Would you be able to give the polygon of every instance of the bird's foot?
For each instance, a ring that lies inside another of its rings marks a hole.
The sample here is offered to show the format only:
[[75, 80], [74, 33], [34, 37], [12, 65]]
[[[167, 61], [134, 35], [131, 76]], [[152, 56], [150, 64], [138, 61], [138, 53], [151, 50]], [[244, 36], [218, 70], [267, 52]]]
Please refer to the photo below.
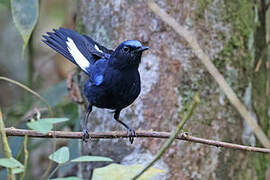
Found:
[[129, 138], [130, 143], [133, 144], [134, 138], [136, 135], [136, 133], [134, 129], [133, 128], [129, 128], [127, 134]]
[[83, 129], [82, 134], [83, 132], [82, 139], [84, 142], [87, 142], [87, 138], [88, 140], [89, 138], [90, 137], [87, 129]]

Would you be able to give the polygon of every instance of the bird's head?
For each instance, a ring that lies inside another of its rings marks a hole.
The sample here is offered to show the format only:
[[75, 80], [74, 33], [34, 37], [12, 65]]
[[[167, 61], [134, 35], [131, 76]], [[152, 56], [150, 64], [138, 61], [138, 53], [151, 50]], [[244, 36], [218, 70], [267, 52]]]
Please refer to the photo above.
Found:
[[139, 41], [135, 40], [128, 40], [123, 42], [115, 49], [115, 50], [113, 54], [114, 58], [115, 64], [121, 68], [124, 67], [132, 66], [133, 65], [137, 66], [140, 64], [141, 60], [142, 52], [150, 48], [146, 46], [143, 46]]

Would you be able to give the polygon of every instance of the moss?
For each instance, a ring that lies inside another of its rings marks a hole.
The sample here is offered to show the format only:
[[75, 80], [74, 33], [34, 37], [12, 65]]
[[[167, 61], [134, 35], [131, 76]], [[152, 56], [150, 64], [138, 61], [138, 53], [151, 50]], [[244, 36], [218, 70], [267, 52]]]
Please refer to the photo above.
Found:
[[238, 3], [234, 1], [225, 1], [225, 5], [227, 8], [225, 9], [227, 16], [228, 14], [227, 19], [228, 21], [233, 23], [233, 27], [237, 33], [238, 31], [242, 36], [246, 37], [253, 31], [254, 25], [254, 17], [253, 8], [253, 3], [248, 0], [240, 0], [242, 1], [238, 1]]
[[248, 44], [250, 36], [254, 33], [255, 22], [254, 21], [254, 16], [253, 3], [248, 0], [237, 1], [239, 2], [231, 1], [224, 1], [226, 9], [225, 7], [222, 13], [224, 19], [222, 20], [227, 23], [231, 23], [232, 25], [231, 33], [230, 34], [231, 36], [229, 40], [226, 44], [222, 52], [220, 53], [221, 57], [224, 57], [228, 64], [228, 60], [232, 66], [237, 66], [241, 68], [248, 66], [250, 69], [250, 64], [251, 60], [250, 51]]
[[[243, 94], [245, 89], [248, 85], [248, 83], [252, 82], [252, 96], [253, 106], [259, 121], [259, 123], [266, 134], [269, 130], [270, 125], [269, 122], [269, 118], [267, 114], [267, 109], [270, 105], [270, 98], [266, 97], [265, 93], [267, 77], [267, 69], [262, 66], [259, 72], [254, 73], [254, 67], [261, 55], [261, 53], [265, 46], [265, 25], [262, 23], [266, 22], [265, 17], [265, 12], [256, 12], [256, 5], [254, 1], [244, 0], [240, 0], [236, 1], [232, 0], [219, 1], [219, 13], [218, 21], [222, 21], [225, 24], [231, 24], [230, 29], [230, 37], [227, 37], [227, 34], [221, 31], [218, 38], [225, 43], [223, 48], [213, 61], [215, 65], [225, 77], [227, 81], [238, 94]], [[235, 178], [240, 179], [247, 179], [247, 174], [251, 174], [256, 173], [258, 179], [265, 179], [265, 173], [267, 169], [268, 163], [265, 155], [259, 154], [253, 154], [248, 157], [248, 164], [246, 169], [238, 172]], [[203, 1], [199, 0], [197, 11], [197, 17], [194, 19], [202, 21], [204, 11], [210, 7], [212, 2], [211, 0]], [[228, 65], [234, 69], [235, 73], [225, 67]]]
[[197, 7], [196, 12], [196, 16], [197, 20], [203, 17], [204, 11], [208, 8], [211, 3], [212, 5], [213, 0], [198, 0], [197, 3], [198, 6]]
[[82, 18], [78, 17], [76, 20], [76, 31], [82, 33], [86, 33], [86, 28], [82, 20]]
[[[269, 127], [269, 122], [267, 114], [267, 108], [269, 104], [269, 98], [265, 98], [266, 78], [267, 73], [265, 67], [261, 68], [260, 72], [254, 74], [254, 61], [256, 65], [253, 53], [251, 52], [256, 52], [255, 56], [257, 60], [258, 59], [265, 43], [263, 39], [258, 39], [265, 36], [265, 31], [260, 29], [265, 29], [265, 27], [257, 24], [255, 20], [256, 15], [254, 9], [254, 4], [250, 1], [246, 0], [242, 0], [237, 3], [230, 1], [225, 2], [226, 8], [226, 12], [227, 16], [224, 16], [226, 21], [230, 21], [232, 24], [232, 35], [230, 39], [221, 53], [220, 52], [221, 58], [225, 58], [225, 64], [229, 63], [231, 66], [235, 67], [238, 71], [237, 82], [236, 86], [241, 87], [245, 86], [245, 84], [251, 81], [253, 85], [252, 94], [253, 106], [259, 120], [259, 123], [263, 129], [266, 134]], [[265, 155], [255, 154], [249, 157], [251, 158], [248, 164], [252, 164], [256, 171], [257, 177], [259, 179], [265, 179], [265, 174], [267, 167], [268, 162]], [[255, 36], [255, 44], [250, 44], [250, 38]], [[263, 17], [259, 21], [264, 22]], [[229, 76], [227, 71], [226, 76], [227, 78]], [[242, 89], [236, 89], [237, 92]], [[238, 85], [240, 81], [242, 84]]]
[[257, 72], [253, 77], [253, 91], [252, 95], [253, 101], [254, 111], [255, 109], [256, 114], [259, 118], [259, 123], [265, 133], [267, 133], [269, 128], [268, 108], [270, 104], [269, 96], [267, 99], [265, 92], [266, 93], [267, 72], [267, 69], [264, 67], [260, 67], [260, 72]]
[[[254, 34], [254, 30], [256, 26], [254, 19], [255, 15], [253, 7], [253, 3], [247, 0], [242, 0], [237, 2], [233, 1], [224, 1], [224, 4], [220, 5], [221, 13], [221, 20], [226, 24], [231, 24], [230, 31], [230, 35], [229, 39], [223, 32], [220, 32], [219, 38], [225, 42], [223, 50], [218, 54], [217, 58], [212, 61], [225, 77], [228, 83], [229, 82], [233, 89], [241, 95], [244, 93], [245, 88], [251, 80], [250, 74], [253, 73], [253, 69], [254, 55], [252, 54], [254, 47], [252, 43], [250, 43]], [[226, 64], [233, 68], [235, 72], [236, 69], [236, 76], [232, 76], [230, 71], [226, 70]]]
[[[266, 85], [268, 77], [267, 71], [268, 71], [266, 67], [262, 65], [259, 71], [253, 73], [252, 83], [253, 85], [252, 91], [253, 107], [258, 118], [258, 122], [261, 127], [267, 136], [269, 129], [270, 125], [269, 123], [268, 108], [270, 105], [270, 97], [266, 95]], [[255, 35], [255, 43], [256, 51], [255, 55], [256, 59], [255, 64], [257, 64], [257, 63], [261, 57], [262, 52], [265, 47], [267, 46], [266, 43], [265, 36], [266, 38], [265, 25], [263, 22], [265, 22], [265, 11], [264, 13], [263, 10], [259, 13], [261, 25], [257, 27]], [[268, 166], [269, 162], [266, 157], [268, 156], [266, 155], [261, 154], [258, 154], [254, 155], [254, 163], [256, 170], [258, 178], [259, 179], [265, 179], [265, 173], [267, 169], [267, 164]], [[258, 146], [260, 145], [259, 140], [257, 144]], [[264, 58], [263, 61], [267, 60], [268, 59]], [[262, 63], [265, 64], [264, 62]]]
[[[267, 136], [268, 134], [270, 125], [269, 123], [268, 108], [270, 105], [270, 97], [266, 95], [266, 85], [268, 77], [268, 70], [265, 65], [262, 65], [258, 72], [254, 72], [253, 75], [252, 82], [253, 86], [252, 91], [253, 107], [258, 118], [258, 122], [261, 127]], [[266, 19], [266, 11], [262, 7], [258, 13], [258, 17], [260, 24], [257, 26], [255, 35], [254, 36], [254, 41], [256, 49], [255, 54], [255, 58], [256, 60], [254, 64], [258, 63], [259, 59], [262, 59], [262, 64], [266, 64], [263, 62], [268, 61], [266, 57], [262, 58], [262, 54], [264, 50], [267, 45], [266, 40], [266, 23], [265, 25]], [[265, 179], [265, 173], [269, 164], [269, 160], [266, 157], [268, 156], [261, 154], [255, 154], [253, 162], [257, 173], [258, 179]], [[260, 146], [259, 140], [256, 146]]]
[[253, 164], [256, 170], [257, 174], [257, 179], [260, 180], [265, 180], [265, 173], [267, 170], [268, 164], [267, 166], [268, 162], [268, 161], [265, 155], [263, 154], [259, 154], [259, 153], [253, 156], [253, 161], [249, 162], [252, 164]]
[[[269, 104], [269, 98], [265, 98], [265, 91], [267, 75], [265, 67], [261, 68], [260, 72], [254, 74], [254, 61], [256, 65], [256, 63], [254, 58], [258, 59], [265, 44], [265, 40], [259, 38], [265, 37], [264, 26], [260, 25], [254, 20], [256, 15], [254, 9], [255, 5], [250, 1], [246, 0], [241, 0], [243, 1], [238, 1], [238, 4], [233, 1], [225, 1], [226, 8], [226, 13], [228, 17], [224, 16], [227, 21], [232, 22], [232, 35], [230, 39], [223, 50], [220, 54], [222, 58], [226, 59], [225, 64], [229, 63], [230, 65], [234, 67], [238, 70], [237, 85], [238, 87], [245, 86], [245, 84], [251, 81], [253, 85], [252, 94], [253, 106], [259, 120], [259, 123], [263, 129], [266, 134], [269, 128], [269, 122], [267, 114], [267, 108]], [[250, 158], [249, 164], [253, 164], [250, 168], [254, 167], [256, 171], [257, 177], [259, 179], [265, 179], [265, 173], [267, 169], [268, 162], [265, 155], [259, 154], [253, 154]], [[254, 43], [250, 44], [251, 37], [255, 39]], [[264, 22], [264, 18], [260, 18], [260, 22]], [[255, 57], [251, 52], [256, 52]], [[240, 81], [242, 84], [238, 85]], [[263, 14], [265, 12], [259, 12]], [[248, 171], [248, 167], [246, 171]], [[235, 90], [238, 91], [239, 89]]]
[[267, 46], [266, 39], [266, 26], [265, 22], [270, 21], [266, 19], [266, 13], [265, 9], [261, 8], [258, 14], [259, 21], [261, 22], [257, 27], [254, 40], [256, 48], [255, 55], [256, 59], [255, 64], [257, 64], [260, 59], [263, 61], [259, 71], [254, 73], [252, 82], [253, 82], [252, 96], [253, 100], [253, 105], [254, 109], [259, 121], [259, 123], [262, 128], [266, 134], [268, 133], [270, 125], [269, 123], [268, 108], [270, 105], [270, 97], [266, 95], [266, 85], [268, 77], [269, 70], [266, 68], [265, 63], [267, 61], [267, 57], [262, 58], [263, 52], [264, 54], [264, 50]]

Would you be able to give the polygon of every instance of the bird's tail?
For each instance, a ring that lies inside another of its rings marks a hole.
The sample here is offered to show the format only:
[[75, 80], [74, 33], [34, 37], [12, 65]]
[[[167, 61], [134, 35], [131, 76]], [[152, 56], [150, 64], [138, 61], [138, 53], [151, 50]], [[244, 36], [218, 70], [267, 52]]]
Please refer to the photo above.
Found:
[[88, 70], [89, 66], [93, 63], [91, 59], [92, 55], [91, 54], [87, 48], [87, 41], [83, 36], [76, 32], [72, 30], [64, 28], [60, 28], [58, 29], [53, 29], [54, 32], [47, 32], [47, 35], [43, 35], [43, 39], [42, 41], [50, 47], [65, 57], [73, 63], [75, 64], [88, 74], [87, 68]]
[[41, 36], [45, 39], [41, 40], [50, 47], [68, 59], [72, 62], [77, 65], [77, 64], [70, 52], [69, 53], [68, 47], [66, 42], [67, 42], [68, 35], [67, 34], [64, 30], [64, 28], [59, 28], [61, 29], [53, 29], [54, 32], [47, 32], [47, 35], [45, 35]]

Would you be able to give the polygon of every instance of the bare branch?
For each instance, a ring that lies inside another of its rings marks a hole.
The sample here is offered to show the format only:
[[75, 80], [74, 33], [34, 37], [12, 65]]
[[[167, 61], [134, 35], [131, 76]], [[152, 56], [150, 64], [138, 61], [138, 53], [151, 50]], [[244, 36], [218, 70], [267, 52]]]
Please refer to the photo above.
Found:
[[[213, 140], [206, 139], [192, 136], [187, 133], [182, 133], [178, 135], [176, 139], [181, 140], [209, 145], [213, 146], [220, 147], [237, 150], [247, 151], [251, 152], [270, 153], [270, 149], [262, 148], [247, 146], [236, 144]], [[5, 128], [4, 131], [5, 131], [7, 136], [23, 136], [28, 135], [28, 137], [43, 138], [53, 138], [53, 134], [56, 138], [80, 139], [82, 138], [82, 132], [77, 132], [55, 131], [50, 131], [49, 133], [45, 134], [39, 133], [35, 131], [31, 130], [18, 129], [14, 128]], [[124, 138], [128, 138], [127, 132], [123, 131], [114, 131], [112, 132], [95, 132], [89, 133], [91, 139], [103, 139]], [[136, 131], [136, 137], [139, 138], [160, 138], [167, 139], [170, 137], [170, 133], [166, 132], [148, 131]]]

